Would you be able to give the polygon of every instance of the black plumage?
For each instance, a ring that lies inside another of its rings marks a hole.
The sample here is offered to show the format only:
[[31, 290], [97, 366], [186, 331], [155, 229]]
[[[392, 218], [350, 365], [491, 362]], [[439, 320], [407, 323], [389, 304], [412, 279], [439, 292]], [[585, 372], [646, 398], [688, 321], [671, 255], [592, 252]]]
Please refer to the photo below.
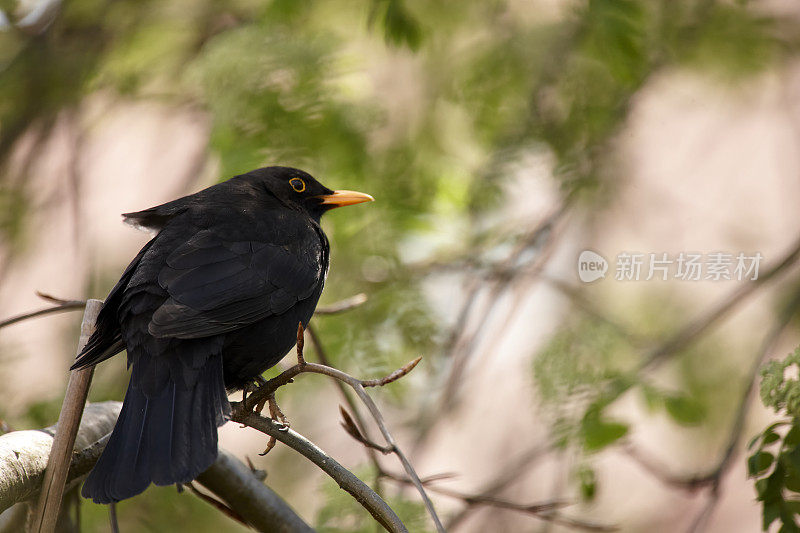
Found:
[[128, 222], [158, 232], [136, 256], [108, 296], [98, 316], [96, 329], [72, 369], [94, 365], [127, 348], [131, 377], [120, 416], [104, 451], [83, 487], [82, 494], [98, 503], [116, 502], [144, 491], [151, 482], [160, 485], [189, 482], [210, 466], [217, 456], [217, 429], [231, 413], [226, 391], [242, 388], [281, 359], [294, 346], [298, 323], [308, 324], [323, 288], [329, 263], [329, 243], [320, 226], [320, 216], [331, 208], [371, 200], [370, 196], [349, 191], [332, 191], [301, 170], [284, 167], [268, 167], [235, 177], [197, 193], [142, 211], [123, 215]]

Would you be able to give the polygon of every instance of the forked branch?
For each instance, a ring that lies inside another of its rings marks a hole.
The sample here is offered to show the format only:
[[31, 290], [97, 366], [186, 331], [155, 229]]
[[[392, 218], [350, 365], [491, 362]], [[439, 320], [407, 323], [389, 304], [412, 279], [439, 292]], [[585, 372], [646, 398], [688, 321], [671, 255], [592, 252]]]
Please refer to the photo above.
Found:
[[[302, 373], [314, 373], [329, 376], [351, 387], [362, 402], [368, 409], [386, 442], [386, 446], [370, 443], [384, 453], [392, 453], [397, 456], [412, 483], [416, 487], [437, 530], [441, 532], [445, 530], [423, 485], [409, 460], [398, 446], [387, 426], [381, 412], [366, 391], [365, 387], [382, 386], [393, 382], [407, 375], [420, 361], [420, 356], [382, 379], [362, 380], [329, 366], [307, 362], [303, 355], [303, 327], [301, 323], [298, 328], [297, 364], [265, 383], [244, 400], [234, 411], [233, 420], [258, 428], [249, 423], [253, 420], [250, 414], [263, 419], [252, 410], [272, 396], [278, 388], [292, 382], [295, 377]], [[267, 433], [271, 436], [270, 443], [275, 439], [283, 441], [278, 434]], [[281, 424], [284, 432], [287, 431], [285, 425]]]

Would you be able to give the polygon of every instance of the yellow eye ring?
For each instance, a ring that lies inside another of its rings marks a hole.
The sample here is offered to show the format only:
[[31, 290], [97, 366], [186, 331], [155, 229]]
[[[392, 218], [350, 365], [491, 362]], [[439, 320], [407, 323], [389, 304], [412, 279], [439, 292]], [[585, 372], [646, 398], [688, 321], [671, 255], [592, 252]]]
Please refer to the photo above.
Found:
[[295, 191], [299, 193], [304, 191], [306, 187], [305, 183], [302, 179], [298, 178], [293, 178], [289, 180], [289, 183], [293, 189]]

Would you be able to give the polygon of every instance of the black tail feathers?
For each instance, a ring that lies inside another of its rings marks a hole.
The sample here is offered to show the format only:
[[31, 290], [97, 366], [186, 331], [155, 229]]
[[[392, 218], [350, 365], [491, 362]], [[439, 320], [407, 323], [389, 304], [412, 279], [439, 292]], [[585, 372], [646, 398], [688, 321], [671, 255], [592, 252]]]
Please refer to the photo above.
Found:
[[99, 503], [108, 503], [122, 500], [143, 492], [150, 484], [163, 485], [190, 482], [209, 467], [217, 457], [217, 427], [223, 424], [231, 413], [224, 386], [221, 355], [209, 357], [192, 387], [169, 380], [157, 394], [145, 394], [137, 378], [135, 367], [117, 423], [104, 451], [83, 486], [82, 495]]

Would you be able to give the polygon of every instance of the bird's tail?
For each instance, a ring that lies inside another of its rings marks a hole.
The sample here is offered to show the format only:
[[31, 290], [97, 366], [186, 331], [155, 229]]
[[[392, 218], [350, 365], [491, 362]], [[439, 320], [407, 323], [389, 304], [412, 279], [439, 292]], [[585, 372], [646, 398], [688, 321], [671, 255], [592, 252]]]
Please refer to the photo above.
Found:
[[99, 503], [108, 503], [125, 499], [140, 493], [152, 483], [163, 485], [190, 482], [209, 467], [217, 457], [217, 427], [223, 424], [231, 412], [224, 387], [221, 355], [209, 357], [191, 387], [169, 379], [157, 394], [148, 394], [143, 389], [135, 365], [123, 406], [112, 434], [104, 451], [83, 486], [82, 495]]

